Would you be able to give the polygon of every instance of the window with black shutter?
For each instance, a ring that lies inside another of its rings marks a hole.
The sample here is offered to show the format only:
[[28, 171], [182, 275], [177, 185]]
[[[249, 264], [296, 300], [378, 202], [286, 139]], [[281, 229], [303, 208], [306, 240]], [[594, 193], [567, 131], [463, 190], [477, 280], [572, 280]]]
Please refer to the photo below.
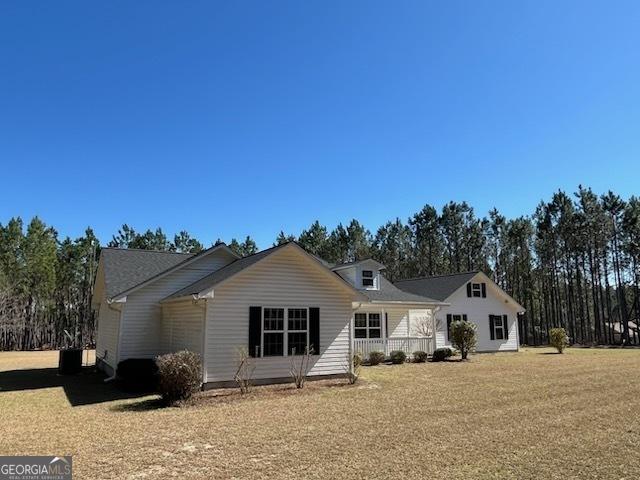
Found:
[[489, 317], [491, 340], [504, 340], [508, 339], [507, 322], [507, 316], [497, 315], [490, 315]]
[[302, 307], [250, 307], [249, 352], [251, 356], [266, 357], [275, 356], [304, 355], [309, 348], [315, 355], [320, 350], [319, 339], [319, 309]]

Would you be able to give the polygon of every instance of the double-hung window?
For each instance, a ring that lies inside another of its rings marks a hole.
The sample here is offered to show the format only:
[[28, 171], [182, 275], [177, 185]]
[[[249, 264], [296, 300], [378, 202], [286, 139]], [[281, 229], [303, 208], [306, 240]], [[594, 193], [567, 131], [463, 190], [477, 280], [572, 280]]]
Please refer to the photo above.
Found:
[[263, 356], [283, 356], [287, 351], [287, 355], [300, 355], [304, 354], [308, 346], [309, 327], [308, 316], [308, 308], [281, 308], [265, 307], [263, 310], [263, 334], [262, 338], [263, 348]]
[[504, 318], [500, 315], [492, 315], [493, 323], [493, 328], [494, 338], [497, 340], [502, 340], [506, 338], [505, 332], [506, 328], [505, 322]]
[[372, 270], [362, 270], [362, 283], [363, 287], [373, 287], [374, 285], [374, 275]]
[[356, 313], [354, 319], [354, 334], [355, 338], [381, 338], [381, 313]]
[[475, 297], [482, 297], [482, 284], [480, 283], [472, 283], [472, 296]]

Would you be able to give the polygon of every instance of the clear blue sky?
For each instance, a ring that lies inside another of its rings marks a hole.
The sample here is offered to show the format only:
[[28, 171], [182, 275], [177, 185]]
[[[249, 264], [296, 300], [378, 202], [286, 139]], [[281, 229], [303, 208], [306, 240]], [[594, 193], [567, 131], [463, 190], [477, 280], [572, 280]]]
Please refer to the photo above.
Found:
[[600, 193], [611, 188], [625, 197], [640, 191], [640, 1], [538, 1], [264, 2], [28, 2], [15, 0], [0, 2], [0, 223], [17, 214], [25, 218], [38, 215], [64, 235], [78, 236], [90, 224], [105, 244], [123, 222], [142, 230], [160, 225], [170, 234], [185, 228], [205, 243], [252, 234], [262, 248], [270, 245], [279, 230], [296, 234], [316, 219], [331, 227], [356, 217], [372, 230], [395, 216], [405, 219], [427, 203], [440, 207], [449, 200], [467, 200], [481, 216], [494, 206], [510, 217], [531, 213], [538, 202], [559, 188], [573, 192], [581, 182]]

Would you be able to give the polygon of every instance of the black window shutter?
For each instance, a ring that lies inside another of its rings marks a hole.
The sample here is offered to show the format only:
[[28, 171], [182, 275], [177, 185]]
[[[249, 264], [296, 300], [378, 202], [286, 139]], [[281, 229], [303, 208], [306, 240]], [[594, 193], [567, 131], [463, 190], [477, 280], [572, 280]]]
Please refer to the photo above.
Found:
[[508, 338], [508, 319], [507, 315], [503, 315], [503, 319], [504, 335], [504, 339], [507, 340]]
[[489, 314], [490, 337], [491, 340], [495, 340], [494, 323], [494, 316]]
[[467, 321], [467, 316], [468, 315], [464, 314], [462, 316], [463, 321], [467, 322], [465, 321]]
[[309, 330], [309, 345], [310, 349], [314, 355], [320, 355], [320, 309], [316, 307], [310, 307], [309, 310], [310, 319]]
[[472, 297], [472, 288], [471, 283], [467, 283], [467, 295], [468, 297]]
[[451, 314], [447, 314], [446, 318], [447, 324], [447, 339], [450, 340], [451, 325], [452, 321], [452, 316]]
[[484, 283], [481, 284], [482, 297], [485, 298], [486, 298], [486, 284]]
[[248, 352], [251, 357], [260, 357], [261, 334], [262, 312], [262, 307], [258, 306], [251, 306], [249, 309], [249, 329], [248, 348]]
[[388, 323], [388, 314], [389, 313], [385, 312], [385, 334], [386, 338], [389, 338]]

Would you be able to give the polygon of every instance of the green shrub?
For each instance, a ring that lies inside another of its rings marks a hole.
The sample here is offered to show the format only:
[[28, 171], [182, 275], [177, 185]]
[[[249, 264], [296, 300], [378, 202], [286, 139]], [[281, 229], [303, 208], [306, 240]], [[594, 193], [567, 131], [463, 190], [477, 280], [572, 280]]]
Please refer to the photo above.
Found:
[[416, 363], [423, 363], [427, 361], [428, 355], [426, 352], [422, 351], [416, 351], [414, 352], [413, 353], [413, 361]]
[[158, 389], [165, 403], [170, 404], [174, 404], [180, 401], [188, 399], [201, 386], [202, 373], [200, 355], [189, 351], [179, 351], [181, 352], [171, 353], [157, 357], [156, 362], [158, 366]]
[[390, 353], [390, 359], [393, 364], [400, 364], [405, 363], [407, 356], [405, 352], [400, 350], [395, 350], [391, 352]]
[[475, 349], [477, 342], [476, 325], [468, 321], [456, 321], [451, 324], [451, 345], [461, 353], [462, 360], [466, 360], [469, 352], [471, 352]]
[[158, 377], [158, 368], [154, 359], [149, 359], [129, 358], [118, 363], [116, 371], [116, 377], [120, 386], [125, 390], [136, 392], [152, 392], [156, 390]]
[[440, 347], [435, 350], [432, 357], [432, 361], [434, 362], [438, 362], [443, 361], [452, 356], [453, 356], [453, 351], [451, 348], [447, 347]]
[[569, 339], [567, 334], [564, 328], [553, 328], [549, 330], [549, 341], [550, 345], [557, 349], [559, 353], [563, 353], [564, 349], [569, 346]]
[[369, 355], [368, 360], [370, 365], [377, 365], [385, 361], [385, 356], [384, 352], [378, 351], [373, 351], [369, 353]]

